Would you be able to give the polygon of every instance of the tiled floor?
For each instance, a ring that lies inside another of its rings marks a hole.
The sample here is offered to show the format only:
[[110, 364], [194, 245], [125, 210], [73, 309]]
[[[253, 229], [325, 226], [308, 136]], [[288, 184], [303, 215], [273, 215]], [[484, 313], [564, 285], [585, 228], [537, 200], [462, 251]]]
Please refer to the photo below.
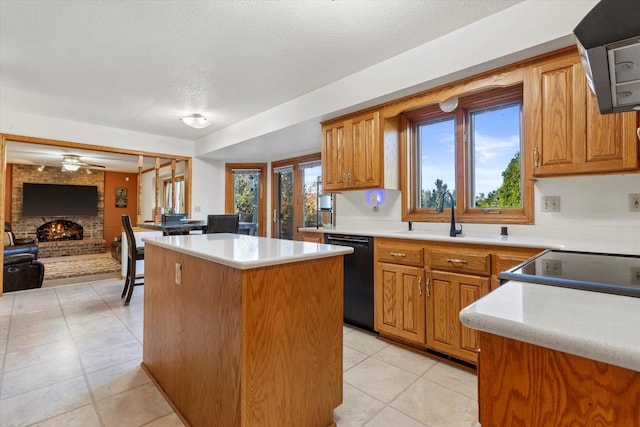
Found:
[[[0, 301], [0, 427], [19, 426], [76, 426], [81, 427], [104, 426], [141, 426], [162, 427], [183, 425], [140, 367], [142, 347], [142, 312], [143, 287], [136, 287], [131, 304], [125, 307], [120, 303], [121, 281], [112, 279], [72, 285], [3, 294]], [[476, 424], [477, 412], [476, 379], [475, 375], [386, 343], [358, 330], [344, 327], [344, 402], [334, 413], [338, 426], [397, 427], [441, 426], [470, 427]]]

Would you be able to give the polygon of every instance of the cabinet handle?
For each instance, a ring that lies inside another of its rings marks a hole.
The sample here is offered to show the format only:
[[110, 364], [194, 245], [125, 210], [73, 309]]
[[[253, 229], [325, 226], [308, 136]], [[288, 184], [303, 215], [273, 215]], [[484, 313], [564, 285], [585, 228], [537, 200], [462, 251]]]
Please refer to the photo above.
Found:
[[393, 257], [398, 257], [402, 258], [407, 256], [406, 255], [405, 253], [392, 252], [389, 254]]
[[273, 214], [272, 222], [273, 221], [275, 223], [279, 222], [278, 221], [277, 214], [277, 209], [274, 209]]
[[539, 167], [539, 153], [538, 148], [536, 145], [534, 148], [534, 154], [533, 152], [534, 160], [534, 167]]
[[448, 258], [447, 261], [455, 265], [456, 264], [467, 264], [468, 261], [464, 259], [460, 259]]
[[421, 285], [422, 281], [422, 277], [421, 275], [418, 279], [418, 285], [419, 295], [422, 295], [422, 287]]
[[431, 297], [430, 284], [430, 277], [427, 277], [426, 284], [427, 297], [429, 298]]

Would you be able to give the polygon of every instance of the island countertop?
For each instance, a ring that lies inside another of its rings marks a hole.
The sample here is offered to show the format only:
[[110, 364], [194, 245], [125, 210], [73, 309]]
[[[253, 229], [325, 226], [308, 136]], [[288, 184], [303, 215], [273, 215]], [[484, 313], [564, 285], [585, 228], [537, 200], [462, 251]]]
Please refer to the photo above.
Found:
[[145, 244], [155, 245], [200, 258], [242, 270], [322, 258], [345, 255], [353, 252], [353, 248], [333, 245], [259, 237], [239, 234], [216, 233], [215, 234], [187, 235], [142, 238]]
[[467, 327], [497, 335], [633, 370], [640, 371], [640, 334], [638, 330], [640, 323], [640, 298], [630, 297], [537, 284], [509, 281], [461, 311], [460, 320]]

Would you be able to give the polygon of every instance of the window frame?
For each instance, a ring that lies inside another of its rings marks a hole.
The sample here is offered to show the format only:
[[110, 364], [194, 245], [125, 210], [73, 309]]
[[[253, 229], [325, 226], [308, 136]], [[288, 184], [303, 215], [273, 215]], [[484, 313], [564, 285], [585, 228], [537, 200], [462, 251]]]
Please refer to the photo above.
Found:
[[[321, 153], [315, 153], [307, 155], [275, 161], [271, 162], [271, 182], [273, 183], [271, 192], [272, 206], [276, 207], [278, 198], [277, 189], [275, 184], [276, 180], [276, 170], [285, 167], [289, 166], [293, 168], [293, 189], [294, 211], [294, 229], [293, 240], [301, 240], [299, 229], [303, 227], [304, 215], [304, 204], [302, 199], [303, 191], [303, 171], [300, 165], [313, 162], [318, 162], [322, 165]], [[277, 223], [273, 221], [272, 225], [271, 236], [277, 236]]]
[[[417, 192], [418, 184], [417, 128], [421, 122], [455, 117], [455, 180], [456, 200], [455, 213], [457, 221], [471, 223], [520, 224], [532, 224], [534, 219], [533, 181], [529, 178], [531, 174], [528, 159], [526, 155], [526, 143], [525, 104], [522, 84], [503, 88], [492, 88], [460, 99], [458, 107], [450, 113], [442, 112], [436, 104], [402, 113], [400, 117], [400, 127], [402, 132], [401, 157], [406, 172], [402, 176], [404, 197], [402, 217], [403, 221], [428, 222], [450, 222], [450, 211], [446, 208], [442, 214], [431, 208], [418, 208]], [[521, 181], [522, 208], [474, 208], [470, 197], [471, 185], [471, 158], [469, 138], [469, 112], [511, 103], [517, 101], [521, 102], [520, 143]]]

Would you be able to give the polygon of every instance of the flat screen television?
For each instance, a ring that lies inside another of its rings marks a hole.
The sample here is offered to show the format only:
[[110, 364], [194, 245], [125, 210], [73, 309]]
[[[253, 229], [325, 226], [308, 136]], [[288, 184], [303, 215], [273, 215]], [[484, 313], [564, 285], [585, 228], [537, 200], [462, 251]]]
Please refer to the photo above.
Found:
[[43, 216], [48, 217], [71, 216], [96, 216], [98, 209], [98, 197], [97, 186], [71, 185], [28, 183], [23, 183], [23, 216]]

